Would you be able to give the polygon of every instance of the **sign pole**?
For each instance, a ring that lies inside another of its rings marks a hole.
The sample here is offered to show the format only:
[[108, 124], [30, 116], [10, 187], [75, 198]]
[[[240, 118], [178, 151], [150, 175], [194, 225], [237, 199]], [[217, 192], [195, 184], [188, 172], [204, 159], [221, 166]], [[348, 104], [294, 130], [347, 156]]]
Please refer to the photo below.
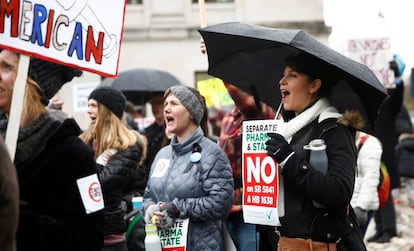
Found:
[[19, 65], [17, 77], [13, 88], [13, 92], [10, 112], [9, 114], [9, 118], [5, 140], [10, 156], [11, 160], [14, 161], [15, 154], [17, 143], [18, 134], [20, 126], [21, 116], [24, 97], [25, 93], [25, 89], [28, 72], [29, 65], [30, 61], [30, 57], [24, 54], [20, 54]]
[[200, 21], [200, 27], [203, 28], [207, 26], [206, 23], [206, 19], [205, 12], [206, 14], [205, 7], [205, 0], [200, 0], [198, 1], [199, 5], [199, 9]]

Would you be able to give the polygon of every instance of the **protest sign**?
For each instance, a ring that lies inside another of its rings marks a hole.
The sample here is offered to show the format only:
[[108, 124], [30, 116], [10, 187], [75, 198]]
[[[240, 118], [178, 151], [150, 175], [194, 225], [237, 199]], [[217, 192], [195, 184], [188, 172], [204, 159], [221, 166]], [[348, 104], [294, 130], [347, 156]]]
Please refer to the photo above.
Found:
[[90, 94], [99, 84], [99, 82], [89, 82], [91, 83], [87, 83], [77, 84], [73, 85], [73, 111], [76, 112], [86, 112], [88, 107], [88, 99]]
[[372, 38], [363, 38], [349, 39], [347, 42], [347, 48], [345, 54], [356, 61], [366, 65], [372, 70], [380, 82], [387, 88], [395, 88], [394, 79], [395, 79], [393, 71], [389, 67], [389, 61], [391, 61], [393, 57], [391, 46], [391, 42], [389, 37], [374, 37]]
[[174, 224], [172, 228], [158, 230], [158, 234], [161, 242], [162, 248], [163, 251], [184, 251], [186, 250], [187, 240], [188, 231], [189, 219], [176, 219]]
[[197, 82], [197, 88], [202, 96], [205, 96], [206, 104], [210, 117], [214, 117], [218, 112], [222, 112], [222, 113], [230, 111], [234, 107], [234, 102], [227, 90], [221, 79], [215, 78], [210, 78], [212, 79], [202, 80]]
[[96, 73], [104, 76], [113, 77], [117, 75], [125, 8], [125, 1], [95, 0], [33, 0], [29, 1], [17, 0], [1, 1], [0, 10], [0, 47], [9, 49], [17, 52]]
[[272, 132], [282, 133], [284, 125], [283, 120], [252, 120], [243, 122], [242, 147], [242, 163], [243, 189], [243, 213], [244, 221], [248, 223], [275, 226], [280, 225], [277, 209], [278, 191], [279, 176], [277, 163], [267, 154], [265, 142], [269, 139], [267, 133]]
[[[327, 8], [325, 20], [333, 29], [329, 37], [329, 46], [356, 61], [366, 65], [372, 70], [380, 82], [387, 88], [395, 87], [393, 73], [389, 68], [389, 63], [393, 58], [393, 51], [395, 51], [395, 38], [392, 34], [396, 27], [401, 25], [391, 25], [390, 19], [383, 15], [382, 4], [375, 0], [367, 0], [363, 1], [357, 0], [351, 0], [343, 1], [335, 0], [330, 2], [325, 7]], [[348, 18], [350, 13], [352, 13], [352, 19]]]

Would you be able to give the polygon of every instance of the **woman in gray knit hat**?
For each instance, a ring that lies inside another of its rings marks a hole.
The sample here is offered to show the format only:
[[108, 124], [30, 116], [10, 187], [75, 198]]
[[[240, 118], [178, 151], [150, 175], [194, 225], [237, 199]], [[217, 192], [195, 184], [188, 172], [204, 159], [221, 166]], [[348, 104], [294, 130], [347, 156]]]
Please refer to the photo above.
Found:
[[170, 229], [176, 219], [189, 219], [189, 225], [186, 244], [187, 250], [212, 250], [217, 251], [224, 250], [222, 234], [222, 220], [226, 218], [230, 210], [233, 197], [233, 181], [230, 164], [226, 156], [216, 143], [205, 137], [200, 126], [204, 111], [205, 104], [202, 97], [197, 90], [183, 86], [174, 86], [166, 91], [164, 97], [164, 116], [167, 133], [174, 134], [170, 144], [161, 149], [156, 156], [152, 164], [144, 196], [144, 202], [143, 211], [146, 224], [155, 223], [159, 229]]

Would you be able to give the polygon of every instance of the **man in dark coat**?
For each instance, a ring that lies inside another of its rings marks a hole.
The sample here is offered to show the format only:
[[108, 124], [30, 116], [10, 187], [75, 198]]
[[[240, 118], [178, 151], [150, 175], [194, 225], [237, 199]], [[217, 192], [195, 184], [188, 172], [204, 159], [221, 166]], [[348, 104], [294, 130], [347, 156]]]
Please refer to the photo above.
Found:
[[152, 163], [156, 155], [161, 148], [169, 143], [169, 139], [166, 137], [165, 130], [163, 111], [163, 107], [164, 98], [163, 93], [159, 92], [152, 93], [150, 104], [151, 102], [151, 107], [152, 111], [155, 121], [144, 130], [144, 134], [147, 138], [147, 154], [144, 165], [146, 167], [147, 171], [146, 175], [148, 175]]

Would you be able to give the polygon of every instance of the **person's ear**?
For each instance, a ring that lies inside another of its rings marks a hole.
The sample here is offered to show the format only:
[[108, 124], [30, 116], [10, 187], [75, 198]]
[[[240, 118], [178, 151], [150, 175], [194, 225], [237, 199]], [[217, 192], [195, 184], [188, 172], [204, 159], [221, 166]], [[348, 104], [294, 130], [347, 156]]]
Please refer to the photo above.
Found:
[[320, 79], [316, 79], [312, 81], [309, 86], [309, 92], [313, 94], [318, 92], [321, 88], [322, 84], [322, 81]]

